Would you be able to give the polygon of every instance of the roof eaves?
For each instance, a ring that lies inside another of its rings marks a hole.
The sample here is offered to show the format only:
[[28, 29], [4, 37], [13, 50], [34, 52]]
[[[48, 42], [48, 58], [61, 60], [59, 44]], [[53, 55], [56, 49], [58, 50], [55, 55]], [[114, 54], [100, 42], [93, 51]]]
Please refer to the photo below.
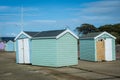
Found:
[[78, 38], [81, 39], [94, 39], [94, 37], [86, 37], [84, 38]]
[[57, 36], [54, 36], [50, 37], [34, 37], [31, 39], [55, 39], [56, 37]]

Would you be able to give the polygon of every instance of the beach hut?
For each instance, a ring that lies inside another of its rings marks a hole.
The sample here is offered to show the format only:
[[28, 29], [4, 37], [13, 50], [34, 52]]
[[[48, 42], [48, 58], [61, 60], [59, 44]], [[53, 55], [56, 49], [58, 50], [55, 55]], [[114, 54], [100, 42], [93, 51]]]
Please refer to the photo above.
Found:
[[13, 46], [15, 46], [14, 41], [10, 40], [7, 42], [6, 41], [5, 47], [5, 51], [15, 51], [15, 47]]
[[77, 47], [77, 41], [78, 37], [72, 32], [70, 30], [66, 29], [67, 30], [53, 30], [49, 31], [35, 32], [25, 32], [27, 31], [22, 32], [15, 38], [16, 42], [16, 47], [17, 45], [16, 51], [16, 55], [17, 63], [31, 63], [32, 65], [47, 66], [56, 67], [65, 66], [74, 65], [78, 64]]
[[117, 38], [107, 32], [97, 32], [95, 33], [89, 33], [80, 37], [80, 59], [84, 60], [93, 61], [109, 61], [116, 60], [115, 49], [115, 39]]
[[16, 37], [15, 39], [16, 49], [16, 63], [21, 63], [30, 64], [31, 62], [30, 55], [31, 57], [31, 39], [36, 33], [40, 33], [38, 32], [25, 31], [21, 31]]
[[32, 60], [32, 65], [48, 66], [55, 67], [68, 66], [73, 65], [77, 65], [78, 63], [77, 42], [78, 37], [72, 32], [68, 29], [64, 30], [60, 30], [44, 31], [37, 34], [36, 35], [33, 39], [32, 37], [32, 46], [31, 51], [32, 49], [32, 56], [31, 54], [32, 59], [31, 62]]
[[5, 47], [5, 43], [1, 41], [0, 42], [0, 51], [4, 51]]
[[1, 37], [1, 44], [4, 46], [2, 46], [4, 51], [15, 51], [14, 46], [14, 38], [16, 37]]

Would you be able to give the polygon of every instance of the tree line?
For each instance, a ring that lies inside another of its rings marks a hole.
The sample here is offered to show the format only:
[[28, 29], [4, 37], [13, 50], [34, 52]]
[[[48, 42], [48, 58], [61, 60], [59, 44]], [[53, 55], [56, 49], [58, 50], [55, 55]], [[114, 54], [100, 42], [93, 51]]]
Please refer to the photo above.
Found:
[[76, 29], [75, 29], [78, 33], [78, 35], [91, 33], [94, 32], [101, 32], [105, 31], [111, 34], [117, 38], [116, 40], [116, 44], [120, 44], [120, 23], [114, 24], [108, 24], [101, 26], [98, 27], [98, 28], [91, 24], [85, 23], [83, 24], [79, 25], [81, 26], [76, 27]]

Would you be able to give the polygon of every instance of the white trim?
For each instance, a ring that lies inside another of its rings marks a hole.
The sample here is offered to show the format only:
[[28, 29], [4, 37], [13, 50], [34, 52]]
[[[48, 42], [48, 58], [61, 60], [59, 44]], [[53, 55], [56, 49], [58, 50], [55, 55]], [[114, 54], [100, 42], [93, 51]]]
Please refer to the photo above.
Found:
[[58, 38], [59, 38], [68, 32], [72, 34], [75, 38], [79, 39], [80, 38], [73, 33], [73, 32], [68, 29], [66, 29], [66, 30], [57, 36], [55, 37]]
[[24, 53], [23, 52], [23, 47], [24, 49], [22, 40], [18, 40], [18, 63], [24, 63], [24, 59], [23, 55]]
[[22, 30], [16, 37], [14, 40], [15, 40], [22, 34], [23, 34], [29, 38], [33, 38], [24, 32]]
[[104, 34], [106, 34], [110, 36], [115, 39], [117, 38], [107, 32], [104, 32], [95, 37], [93, 38], [95, 39], [103, 35]]

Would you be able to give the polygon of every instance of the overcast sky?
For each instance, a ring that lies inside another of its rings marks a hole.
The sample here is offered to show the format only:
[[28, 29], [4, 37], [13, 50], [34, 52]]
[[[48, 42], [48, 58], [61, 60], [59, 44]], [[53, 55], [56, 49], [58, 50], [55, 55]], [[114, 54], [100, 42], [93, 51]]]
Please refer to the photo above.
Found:
[[23, 30], [26, 31], [37, 31], [63, 29], [67, 27], [68, 27], [72, 30], [73, 30], [78, 26], [79, 26], [84, 23], [87, 23], [95, 25], [97, 27], [102, 26], [100, 25], [111, 24], [120, 23], [120, 0], [0, 0], [0, 36], [14, 36], [18, 34], [21, 30], [21, 5], [23, 5]]

